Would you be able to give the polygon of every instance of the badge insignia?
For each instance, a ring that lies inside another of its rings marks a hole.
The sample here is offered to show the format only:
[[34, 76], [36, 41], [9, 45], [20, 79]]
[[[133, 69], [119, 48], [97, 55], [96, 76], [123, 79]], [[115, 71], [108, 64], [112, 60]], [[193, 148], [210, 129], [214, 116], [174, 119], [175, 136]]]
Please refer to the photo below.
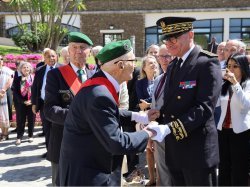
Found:
[[180, 82], [179, 87], [183, 89], [190, 89], [196, 86], [196, 80], [192, 81], [188, 81]]

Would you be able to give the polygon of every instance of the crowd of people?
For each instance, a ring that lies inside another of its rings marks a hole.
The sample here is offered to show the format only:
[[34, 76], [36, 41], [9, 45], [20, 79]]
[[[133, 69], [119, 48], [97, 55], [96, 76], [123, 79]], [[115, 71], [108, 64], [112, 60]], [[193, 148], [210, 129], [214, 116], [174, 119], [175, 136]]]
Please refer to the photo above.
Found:
[[[44, 157], [51, 162], [52, 176], [52, 186], [63, 186], [120, 186], [122, 177], [127, 180], [137, 172], [139, 163], [138, 155], [146, 150], [146, 164], [148, 165], [149, 181], [146, 186], [197, 186], [248, 186], [248, 179], [250, 148], [249, 142], [250, 114], [250, 71], [249, 66], [250, 58], [246, 53], [246, 43], [236, 39], [229, 39], [218, 44], [214, 36], [205, 51], [194, 43], [193, 23], [196, 18], [186, 17], [165, 17], [158, 20], [156, 24], [162, 28], [161, 45], [152, 44], [146, 51], [140, 66], [136, 67], [136, 61], [131, 42], [127, 40], [116, 41], [103, 46], [95, 46], [88, 36], [79, 32], [70, 32], [68, 36], [69, 40], [69, 45], [61, 50], [62, 61], [60, 64], [57, 53], [53, 49], [46, 48], [43, 52], [44, 61], [38, 64], [34, 72], [30, 62], [21, 61], [15, 72], [4, 66], [3, 56], [0, 56], [0, 113], [1, 141], [7, 141], [11, 115], [9, 111], [7, 93], [12, 89], [14, 106], [16, 111], [16, 146], [20, 145], [24, 136], [26, 120], [28, 124], [28, 141], [33, 142], [35, 115], [40, 112], [47, 152]], [[93, 55], [96, 65], [88, 65], [87, 58]], [[127, 159], [126, 170], [123, 163]]]

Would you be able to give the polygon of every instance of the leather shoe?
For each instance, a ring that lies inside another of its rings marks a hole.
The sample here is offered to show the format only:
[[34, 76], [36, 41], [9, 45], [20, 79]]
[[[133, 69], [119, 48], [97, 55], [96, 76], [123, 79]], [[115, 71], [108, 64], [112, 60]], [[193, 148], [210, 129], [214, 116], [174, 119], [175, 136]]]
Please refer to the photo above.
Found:
[[32, 143], [33, 141], [33, 137], [29, 137], [28, 140], [29, 143]]
[[40, 133], [39, 135], [38, 133], [38, 137], [42, 137], [46, 135], [44, 133]]
[[11, 129], [11, 133], [13, 133], [17, 132], [17, 128], [16, 128], [12, 130]]
[[16, 141], [16, 145], [20, 145], [21, 143], [21, 139], [17, 139]]
[[40, 157], [42, 158], [46, 158], [47, 154], [47, 152], [45, 153]]

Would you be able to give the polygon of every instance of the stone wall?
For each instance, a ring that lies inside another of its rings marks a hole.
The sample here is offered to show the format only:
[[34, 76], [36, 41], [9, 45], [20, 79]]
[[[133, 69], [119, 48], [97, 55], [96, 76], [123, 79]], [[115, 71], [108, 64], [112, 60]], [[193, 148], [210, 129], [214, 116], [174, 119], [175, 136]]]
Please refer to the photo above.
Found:
[[103, 45], [103, 36], [101, 32], [100, 34], [100, 30], [108, 30], [110, 25], [114, 25], [114, 29], [122, 29], [125, 31], [122, 35], [122, 39], [128, 39], [133, 35], [135, 36], [136, 50], [136, 56], [142, 56], [144, 53], [145, 38], [145, 34], [144, 15], [142, 14], [90, 14], [86, 15], [82, 15], [81, 18], [82, 25], [81, 26], [81, 31], [89, 36], [93, 41], [95, 45]]

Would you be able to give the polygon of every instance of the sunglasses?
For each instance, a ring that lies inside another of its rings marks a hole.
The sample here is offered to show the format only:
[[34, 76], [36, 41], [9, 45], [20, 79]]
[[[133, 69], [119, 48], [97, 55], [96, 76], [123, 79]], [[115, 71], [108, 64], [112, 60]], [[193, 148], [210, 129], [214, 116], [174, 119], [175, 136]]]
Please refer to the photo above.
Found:
[[129, 60], [120, 60], [113, 63], [116, 64], [121, 61], [125, 62], [128, 61], [135, 63], [137, 62], [137, 59], [133, 59]]

